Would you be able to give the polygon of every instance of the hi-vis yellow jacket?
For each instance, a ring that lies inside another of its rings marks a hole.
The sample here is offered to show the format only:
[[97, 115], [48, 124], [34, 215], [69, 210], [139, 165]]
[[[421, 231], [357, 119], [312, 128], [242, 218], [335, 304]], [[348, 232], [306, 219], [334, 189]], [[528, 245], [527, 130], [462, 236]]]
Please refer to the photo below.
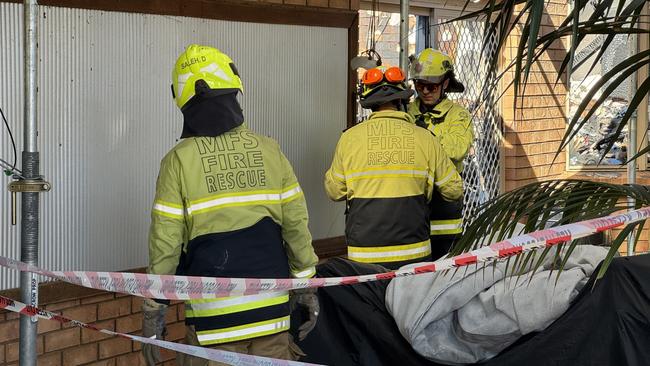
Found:
[[463, 171], [463, 159], [466, 157], [473, 142], [474, 136], [470, 113], [463, 107], [446, 98], [427, 112], [423, 113], [420, 108], [420, 99], [415, 100], [409, 104], [408, 113], [415, 118], [416, 121], [421, 120], [426, 126], [439, 140], [446, 154], [454, 163], [459, 173]]
[[[156, 188], [149, 239], [149, 273], [220, 277], [280, 278], [314, 276], [317, 259], [312, 246], [305, 199], [290, 164], [274, 140], [254, 133], [243, 125], [216, 137], [194, 137], [185, 139], [176, 145], [162, 160]], [[194, 326], [201, 345], [218, 344], [277, 333], [289, 329], [288, 292], [277, 292], [255, 295], [203, 300], [199, 299], [186, 301], [186, 324]]]
[[337, 144], [331, 167], [325, 174], [325, 189], [331, 200], [348, 200], [348, 214], [346, 222], [346, 238], [348, 245], [348, 258], [360, 262], [379, 263], [393, 267], [409, 262], [427, 260], [431, 253], [429, 235], [427, 202], [431, 199], [433, 190], [437, 189], [445, 199], [454, 200], [462, 196], [462, 182], [453, 164], [445, 154], [438, 140], [428, 131], [415, 125], [412, 117], [406, 113], [395, 111], [374, 112], [368, 120], [345, 131]]
[[[409, 104], [408, 112], [418, 121], [422, 122], [440, 141], [445, 152], [454, 163], [460, 173], [463, 169], [463, 161], [468, 153], [474, 138], [473, 126], [469, 112], [461, 106], [446, 98], [427, 112], [423, 113], [420, 107], [420, 98]], [[462, 202], [446, 202], [435, 195], [430, 204], [430, 233], [433, 239], [462, 233], [463, 218], [462, 213]]]

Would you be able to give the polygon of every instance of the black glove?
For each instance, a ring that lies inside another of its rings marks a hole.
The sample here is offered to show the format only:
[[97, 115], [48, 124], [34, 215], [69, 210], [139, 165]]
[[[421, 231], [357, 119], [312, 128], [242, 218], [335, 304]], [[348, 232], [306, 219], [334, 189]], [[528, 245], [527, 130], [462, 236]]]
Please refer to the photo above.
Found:
[[[155, 339], [163, 339], [166, 332], [165, 323], [165, 315], [168, 305], [158, 303], [150, 299], [145, 299], [142, 306], [143, 314], [143, 321], [142, 325], [143, 337]], [[142, 345], [142, 350], [143, 356], [147, 365], [151, 366], [161, 361], [160, 349], [156, 346], [146, 343]]]
[[308, 314], [307, 320], [303, 322], [299, 328], [298, 337], [300, 341], [304, 340], [309, 333], [313, 330], [316, 324], [320, 309], [318, 298], [316, 293], [317, 289], [315, 288], [309, 288], [305, 289], [292, 290], [291, 303], [292, 311], [298, 305], [302, 307]]

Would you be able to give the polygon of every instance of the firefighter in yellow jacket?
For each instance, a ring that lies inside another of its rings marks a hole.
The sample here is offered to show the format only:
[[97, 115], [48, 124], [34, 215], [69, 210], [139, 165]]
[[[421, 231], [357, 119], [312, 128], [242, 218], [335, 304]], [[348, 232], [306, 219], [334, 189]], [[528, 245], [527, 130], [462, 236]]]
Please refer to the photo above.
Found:
[[[235, 64], [227, 55], [212, 47], [191, 45], [178, 58], [172, 74], [172, 90], [174, 98], [184, 117], [182, 139], [162, 160], [157, 182], [149, 239], [149, 273], [218, 277], [280, 278], [314, 276], [317, 261], [308, 227], [308, 215], [303, 193], [290, 164], [275, 140], [253, 133], [243, 123], [245, 119], [236, 96], [244, 90]], [[289, 336], [289, 293], [279, 292], [214, 299], [189, 300], [185, 302], [186, 343], [237, 352], [284, 359], [296, 359], [296, 349]], [[146, 337], [162, 337], [166, 302], [147, 299], [143, 306], [144, 313], [143, 332]], [[292, 300], [309, 309], [309, 319], [300, 329], [303, 338], [314, 327], [318, 311], [318, 302], [314, 291], [303, 291], [293, 295]], [[145, 344], [143, 354], [148, 364], [160, 361], [159, 349]], [[208, 365], [208, 360], [185, 356], [184, 365]]]
[[437, 139], [428, 131], [415, 125], [414, 120], [406, 111], [408, 100], [414, 92], [406, 86], [404, 73], [397, 66], [385, 70], [381, 68], [370, 69], [363, 76], [360, 93], [362, 106], [373, 111], [368, 120], [345, 131], [338, 142], [331, 167], [325, 174], [325, 190], [332, 200], [347, 200], [346, 237], [349, 259], [360, 262], [381, 264], [389, 268], [397, 268], [405, 264], [431, 260], [428, 220], [428, 202], [436, 189], [444, 199], [455, 200], [462, 196], [462, 182], [453, 164], [445, 154]]
[[[439, 140], [443, 149], [455, 165], [460, 174], [463, 169], [463, 161], [470, 149], [474, 137], [470, 114], [465, 108], [453, 102], [446, 97], [446, 93], [460, 93], [464, 91], [464, 86], [455, 77], [451, 58], [443, 53], [427, 47], [417, 57], [411, 60], [410, 71], [410, 77], [414, 82], [418, 97], [409, 106], [408, 113], [416, 119], [416, 123], [430, 130]], [[462, 231], [463, 218], [462, 214], [463, 204], [462, 199], [451, 202], [446, 200], [435, 192], [430, 204], [430, 229], [433, 258], [437, 259], [448, 252]]]

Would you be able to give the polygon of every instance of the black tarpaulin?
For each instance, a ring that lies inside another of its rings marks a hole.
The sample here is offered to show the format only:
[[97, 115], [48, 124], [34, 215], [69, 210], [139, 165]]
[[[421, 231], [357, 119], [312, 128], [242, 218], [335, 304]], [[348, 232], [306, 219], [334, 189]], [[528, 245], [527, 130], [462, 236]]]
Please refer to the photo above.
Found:
[[[621, 257], [613, 260], [605, 276], [594, 285], [595, 274], [563, 315], [542, 332], [525, 336], [496, 357], [480, 365], [528, 365], [650, 365], [650, 254], [632, 257]], [[387, 280], [370, 283], [322, 288], [318, 290], [321, 310], [317, 326], [304, 341], [297, 343], [307, 355], [302, 361], [340, 366], [355, 365], [374, 366], [403, 365], [426, 366], [439, 365], [418, 355], [401, 335], [391, 316], [385, 308], [384, 298]], [[318, 276], [325, 277], [368, 274], [384, 271], [378, 266], [361, 264], [338, 258], [318, 266]], [[301, 314], [294, 313], [292, 322], [299, 323]]]

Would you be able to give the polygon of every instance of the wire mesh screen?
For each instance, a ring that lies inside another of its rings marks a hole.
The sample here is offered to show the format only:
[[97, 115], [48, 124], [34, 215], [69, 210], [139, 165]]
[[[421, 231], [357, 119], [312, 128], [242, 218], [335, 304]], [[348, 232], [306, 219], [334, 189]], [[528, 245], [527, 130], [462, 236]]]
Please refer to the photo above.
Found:
[[498, 91], [485, 86], [492, 84], [495, 74], [488, 72], [488, 60], [495, 51], [497, 46], [496, 36], [490, 37], [484, 49], [483, 40], [484, 22], [475, 20], [465, 20], [442, 24], [451, 17], [437, 17], [430, 23], [437, 24], [433, 28], [433, 47], [447, 53], [455, 62], [454, 66], [457, 77], [465, 86], [465, 92], [461, 94], [449, 94], [450, 98], [468, 109], [473, 116], [474, 142], [473, 146], [464, 162], [463, 178], [465, 186], [464, 208], [465, 226], [469, 224], [481, 205], [499, 194], [500, 188], [500, 139], [502, 127], [496, 101]]

